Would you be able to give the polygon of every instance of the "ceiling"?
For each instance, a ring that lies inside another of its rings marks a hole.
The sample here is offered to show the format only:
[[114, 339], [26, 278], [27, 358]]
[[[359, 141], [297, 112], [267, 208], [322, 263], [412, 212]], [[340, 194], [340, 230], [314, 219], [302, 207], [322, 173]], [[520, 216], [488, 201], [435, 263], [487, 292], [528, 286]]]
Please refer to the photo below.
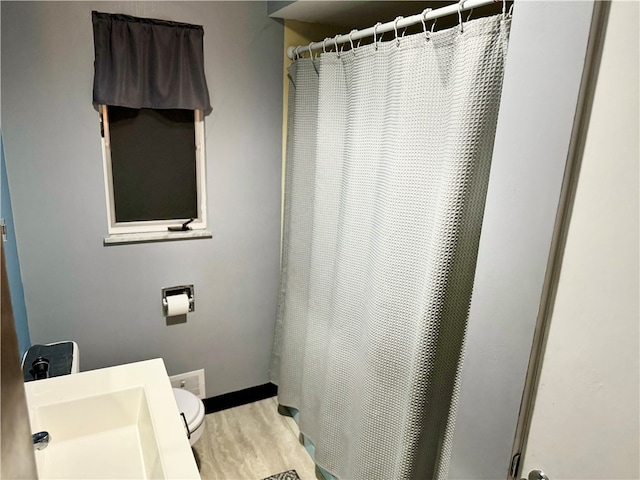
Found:
[[453, 1], [406, 1], [402, 0], [370, 1], [335, 0], [331, 1], [300, 0], [292, 2], [273, 1], [268, 3], [270, 15], [275, 18], [292, 19], [312, 23], [317, 23], [342, 27], [348, 29], [369, 27], [378, 22], [385, 22], [392, 21], [398, 16], [408, 16], [420, 13], [426, 8], [434, 9], [457, 2]]

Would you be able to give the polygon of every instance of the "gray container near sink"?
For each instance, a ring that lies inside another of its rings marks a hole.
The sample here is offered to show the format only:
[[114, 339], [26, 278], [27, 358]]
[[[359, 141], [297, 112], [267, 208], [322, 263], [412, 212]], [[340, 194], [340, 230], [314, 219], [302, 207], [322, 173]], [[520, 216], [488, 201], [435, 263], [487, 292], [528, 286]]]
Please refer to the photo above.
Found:
[[25, 353], [22, 360], [23, 377], [25, 382], [36, 380], [36, 374], [33, 367], [34, 362], [42, 358], [48, 360], [47, 377], [53, 377], [71, 374], [79, 372], [78, 345], [72, 341], [64, 341], [45, 345], [36, 344], [30, 347]]

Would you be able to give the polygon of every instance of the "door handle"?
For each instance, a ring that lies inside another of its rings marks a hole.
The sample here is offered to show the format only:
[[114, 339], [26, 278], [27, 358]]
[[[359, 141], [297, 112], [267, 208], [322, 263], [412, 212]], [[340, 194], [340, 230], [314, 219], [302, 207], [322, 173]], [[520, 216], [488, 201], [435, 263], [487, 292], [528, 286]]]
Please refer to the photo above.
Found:
[[549, 480], [549, 478], [542, 470], [538, 469], [533, 469], [535, 470], [530, 471], [527, 479], [520, 479], [523, 480]]

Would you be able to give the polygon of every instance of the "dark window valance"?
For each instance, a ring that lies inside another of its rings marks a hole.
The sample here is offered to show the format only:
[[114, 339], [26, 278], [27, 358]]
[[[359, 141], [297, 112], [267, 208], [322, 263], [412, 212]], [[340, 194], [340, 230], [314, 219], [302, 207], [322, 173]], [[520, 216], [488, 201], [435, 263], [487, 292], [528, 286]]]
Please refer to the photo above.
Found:
[[142, 18], [119, 14], [108, 14], [93, 11], [92, 15], [95, 51], [93, 97], [93, 103], [135, 108], [204, 110], [206, 114], [211, 110], [209, 96], [204, 72], [203, 33], [202, 26], [168, 21]]

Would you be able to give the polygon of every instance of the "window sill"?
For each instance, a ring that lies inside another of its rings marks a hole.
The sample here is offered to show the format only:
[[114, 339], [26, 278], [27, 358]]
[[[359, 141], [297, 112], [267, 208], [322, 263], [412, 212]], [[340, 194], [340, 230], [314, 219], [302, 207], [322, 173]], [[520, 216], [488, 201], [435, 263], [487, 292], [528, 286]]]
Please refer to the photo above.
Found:
[[212, 233], [207, 230], [190, 230], [183, 232], [153, 232], [139, 233], [117, 234], [111, 234], [104, 238], [103, 245], [106, 246], [124, 244], [142, 243], [168, 241], [199, 239], [212, 238]]

